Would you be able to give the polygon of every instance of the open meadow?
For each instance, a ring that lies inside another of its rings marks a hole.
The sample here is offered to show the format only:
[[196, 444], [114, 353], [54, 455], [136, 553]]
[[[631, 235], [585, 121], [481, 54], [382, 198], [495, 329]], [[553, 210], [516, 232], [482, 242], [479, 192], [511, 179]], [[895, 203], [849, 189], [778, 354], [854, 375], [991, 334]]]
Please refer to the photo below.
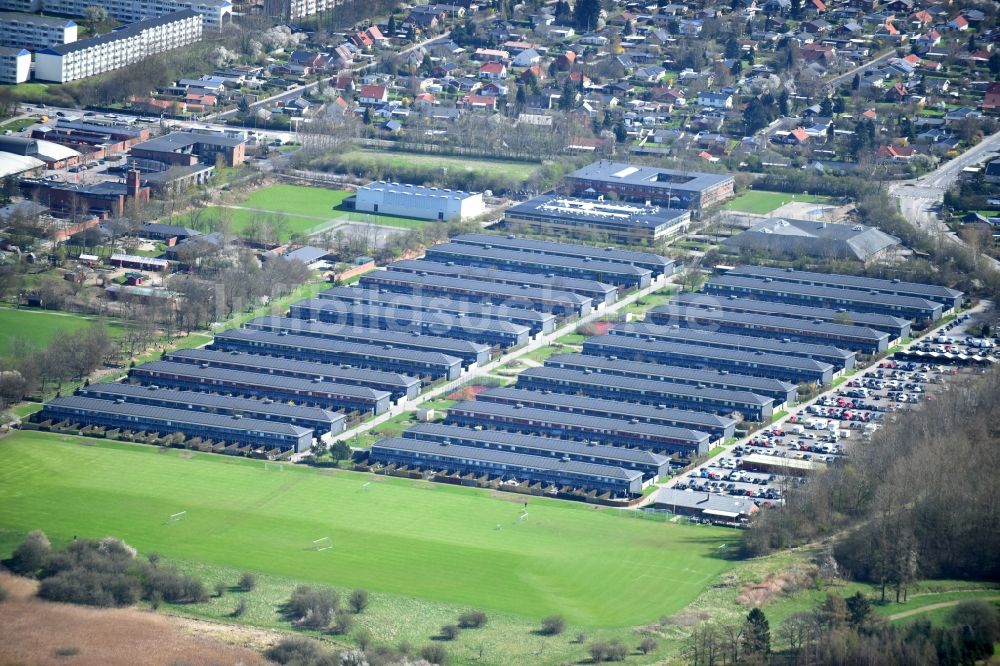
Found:
[[418, 167], [446, 170], [450, 174], [457, 173], [480, 174], [502, 170], [512, 178], [525, 181], [533, 177], [541, 164], [521, 161], [485, 159], [481, 158], [384, 151], [385, 150], [355, 149], [339, 155], [341, 160], [349, 163], [353, 162], [374, 163], [383, 169]]
[[[66, 313], [24, 308], [0, 307], [0, 357], [7, 356], [12, 338], [20, 338], [28, 340], [39, 349], [44, 348], [58, 333], [81, 331], [101, 321], [96, 317]], [[122, 329], [118, 323], [105, 321], [111, 335], [119, 335]]]
[[[21, 432], [0, 440], [0, 527], [20, 532], [40, 527], [55, 538], [116, 535], [144, 552], [155, 551], [168, 557], [339, 586], [365, 587], [375, 592], [483, 608], [533, 619], [560, 612], [573, 624], [596, 628], [634, 626], [680, 610], [732, 564], [723, 555], [738, 535], [726, 529], [625, 519], [606, 508], [528, 497], [528, 519], [520, 520], [524, 500], [519, 496], [348, 472], [293, 467], [271, 472], [258, 461], [34, 432]], [[315, 552], [312, 541], [329, 536], [334, 548]], [[186, 510], [186, 519], [170, 523], [169, 516]]]

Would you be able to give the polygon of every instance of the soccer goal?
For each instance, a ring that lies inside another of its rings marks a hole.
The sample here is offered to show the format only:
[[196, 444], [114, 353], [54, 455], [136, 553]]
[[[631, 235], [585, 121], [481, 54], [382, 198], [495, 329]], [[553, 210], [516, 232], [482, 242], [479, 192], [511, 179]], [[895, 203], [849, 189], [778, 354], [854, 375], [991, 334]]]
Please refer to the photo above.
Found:
[[372, 487], [372, 483], [369, 481], [370, 482], [366, 482], [361, 486], [360, 491], [364, 492], [368, 492], [371, 491]]
[[527, 511], [524, 511], [519, 515], [518, 522], [524, 522], [527, 520], [528, 516], [529, 515]]
[[327, 537], [323, 537], [312, 542], [312, 549], [317, 552], [332, 549], [332, 542], [331, 538]]
[[177, 513], [172, 514], [168, 517], [166, 522], [169, 524], [177, 523], [187, 518], [187, 511], [182, 511]]
[[284, 467], [282, 464], [264, 461], [264, 469], [268, 471], [276, 471], [280, 472]]

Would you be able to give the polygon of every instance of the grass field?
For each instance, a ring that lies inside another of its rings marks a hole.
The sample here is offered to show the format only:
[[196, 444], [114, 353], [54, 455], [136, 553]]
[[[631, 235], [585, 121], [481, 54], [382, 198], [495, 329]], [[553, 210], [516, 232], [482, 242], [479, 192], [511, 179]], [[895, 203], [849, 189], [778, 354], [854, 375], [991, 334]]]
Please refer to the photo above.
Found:
[[[335, 220], [340, 220], [403, 228], [418, 228], [430, 222], [425, 220], [387, 215], [377, 215], [344, 210], [342, 206], [345, 199], [351, 195], [349, 191], [283, 184], [274, 184], [255, 191], [248, 196], [227, 206], [234, 233], [239, 234], [245, 231], [255, 217], [265, 219], [279, 214], [285, 221], [285, 227], [280, 239], [286, 240], [295, 233], [310, 234], [332, 225]], [[203, 218], [214, 221], [219, 219], [223, 206], [216, 205], [207, 207], [200, 212]], [[193, 215], [189, 212], [173, 216], [173, 224], [189, 225]]]
[[40, 122], [38, 117], [29, 117], [27, 118], [21, 118], [8, 121], [0, 125], [0, 130], [9, 130], [13, 132], [19, 132], [27, 128]]
[[723, 210], [761, 214], [769, 213], [786, 204], [793, 202], [829, 203], [829, 197], [815, 195], [793, 194], [760, 190], [748, 190], [723, 206]]
[[[595, 627], [628, 627], [680, 610], [732, 564], [718, 555], [739, 535], [726, 529], [621, 519], [613, 511], [580, 504], [530, 498], [530, 519], [520, 523], [521, 498], [495, 497], [485, 491], [344, 472], [329, 476], [310, 468], [286, 468], [281, 472], [264, 470], [262, 462], [204, 454], [181, 458], [179, 451], [23, 431], [0, 440], [0, 526], [8, 530], [44, 529], [55, 537], [116, 535], [145, 552], [154, 550], [169, 557], [342, 586], [364, 586], [375, 592], [479, 607], [534, 618], [561, 612], [573, 624]], [[334, 549], [315, 553], [310, 544], [320, 537], [332, 537]], [[168, 515], [187, 510], [185, 521], [166, 525]]]
[[252, 192], [240, 205], [294, 215], [324, 218], [334, 217], [334, 209], [342, 203], [351, 193], [346, 191], [284, 184], [275, 184]]
[[531, 179], [540, 165], [536, 163], [517, 161], [494, 160], [460, 157], [441, 156], [412, 153], [393, 152], [358, 149], [340, 155], [342, 160], [350, 162], [358, 161], [369, 162], [390, 167], [426, 167], [438, 169], [447, 169], [449, 173], [487, 173], [500, 169], [504, 170], [508, 175], [521, 180]]
[[[65, 331], [80, 331], [95, 324], [97, 318], [66, 313], [29, 309], [0, 308], [0, 357], [7, 355], [11, 338], [23, 338], [29, 340], [39, 348], [45, 347], [59, 333]], [[121, 332], [120, 324], [113, 322], [105, 322], [113, 336]]]

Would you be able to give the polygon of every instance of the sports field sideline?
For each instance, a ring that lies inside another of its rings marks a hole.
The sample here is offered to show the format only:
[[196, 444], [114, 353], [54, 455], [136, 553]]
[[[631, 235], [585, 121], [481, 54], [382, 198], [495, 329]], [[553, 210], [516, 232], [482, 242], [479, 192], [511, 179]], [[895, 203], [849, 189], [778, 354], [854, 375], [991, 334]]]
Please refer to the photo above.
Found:
[[[307, 468], [265, 469], [264, 462], [34, 432], [20, 432], [0, 440], [0, 527], [22, 531], [41, 528], [56, 538], [119, 536], [142, 551], [340, 586], [359, 586], [386, 593], [476, 606], [536, 618], [560, 612], [572, 623], [595, 627], [626, 627], [650, 621], [683, 608], [731, 564], [720, 556], [738, 535], [726, 529], [625, 519], [589, 505], [530, 498], [525, 520], [518, 519], [525, 507], [520, 496], [341, 471], [331, 474]], [[314, 551], [313, 540], [330, 537], [332, 549]], [[184, 519], [171, 522], [169, 516], [184, 511]]]

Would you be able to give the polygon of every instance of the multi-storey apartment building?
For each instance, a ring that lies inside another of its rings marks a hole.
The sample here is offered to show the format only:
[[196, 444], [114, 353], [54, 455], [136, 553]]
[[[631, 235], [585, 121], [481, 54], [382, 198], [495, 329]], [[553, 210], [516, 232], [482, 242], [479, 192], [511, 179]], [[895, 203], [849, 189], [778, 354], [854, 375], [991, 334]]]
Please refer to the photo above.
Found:
[[66, 82], [114, 70], [131, 64], [151, 55], [187, 45], [198, 41], [202, 38], [203, 16], [189, 9], [155, 18], [139, 21], [102, 36], [44, 49], [36, 53], [35, 79], [49, 81]]
[[265, 11], [268, 15], [290, 19], [302, 18], [331, 10], [339, 4], [343, 4], [345, 0], [265, 0]]
[[28, 80], [30, 75], [31, 55], [28, 49], [7, 47], [0, 47], [0, 83], [20, 83]]
[[88, 7], [96, 6], [106, 9], [109, 15], [117, 21], [131, 23], [189, 9], [202, 16], [206, 27], [210, 29], [220, 30], [224, 23], [231, 20], [233, 8], [231, 0], [0, 0], [0, 10], [19, 12], [40, 12], [72, 16], [85, 16]]
[[0, 12], [0, 46], [33, 49], [37, 50], [53, 46], [71, 43], [77, 41], [77, 24], [71, 20], [63, 18], [55, 18], [7, 12]]

